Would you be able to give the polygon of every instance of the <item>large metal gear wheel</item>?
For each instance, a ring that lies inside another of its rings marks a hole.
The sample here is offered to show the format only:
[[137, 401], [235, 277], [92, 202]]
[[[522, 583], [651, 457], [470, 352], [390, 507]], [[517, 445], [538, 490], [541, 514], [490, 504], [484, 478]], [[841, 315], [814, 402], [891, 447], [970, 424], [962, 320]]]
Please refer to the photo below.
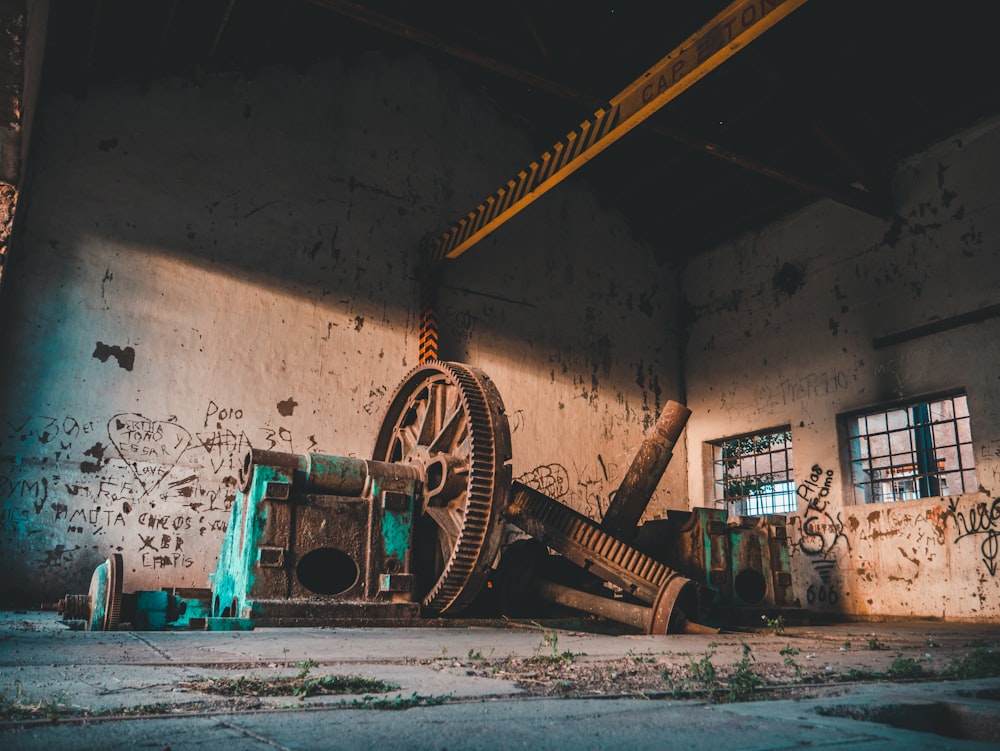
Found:
[[102, 564], [96, 568], [91, 580], [88, 596], [88, 613], [85, 619], [85, 629], [92, 631], [113, 631], [118, 630], [123, 596], [122, 587], [124, 566], [122, 554], [114, 553]]
[[426, 479], [424, 501], [417, 514], [411, 563], [420, 588], [427, 587], [422, 595], [422, 607], [430, 614], [456, 613], [476, 598], [497, 556], [503, 533], [502, 511], [507, 505], [512, 480], [510, 431], [502, 400], [492, 381], [481, 370], [459, 363], [429, 360], [415, 368], [400, 384], [389, 405], [376, 442], [374, 460], [420, 464]]

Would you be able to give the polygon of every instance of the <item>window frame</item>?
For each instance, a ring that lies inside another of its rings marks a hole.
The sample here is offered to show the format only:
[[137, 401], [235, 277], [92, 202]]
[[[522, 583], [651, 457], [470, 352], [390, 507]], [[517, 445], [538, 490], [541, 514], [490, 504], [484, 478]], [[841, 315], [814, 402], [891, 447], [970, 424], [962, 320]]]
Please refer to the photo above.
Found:
[[[797, 513], [798, 501], [794, 471], [793, 430], [788, 423], [776, 426], [711, 440], [705, 442], [710, 470], [707, 484], [712, 504], [716, 507], [728, 509], [732, 513], [742, 516], [756, 516], [786, 515]], [[739, 458], [740, 463], [749, 459], [754, 461], [754, 473], [735, 476], [727, 476], [724, 463], [735, 458], [725, 456], [725, 445], [747, 440], [774, 436], [779, 434], [786, 436], [780, 449], [774, 450], [776, 443], [771, 443], [762, 451], [749, 452]], [[729, 494], [729, 484], [734, 481], [747, 480], [758, 483], [757, 487], [761, 489], [760, 478], [768, 477], [769, 492], [756, 494], [752, 491], [742, 494]], [[757, 457], [767, 457], [768, 466], [764, 472], [757, 472]], [[782, 465], [775, 469], [773, 456], [782, 455]], [[783, 490], [776, 490], [780, 486], [788, 486]], [[718, 468], [722, 468], [722, 473], [717, 475]]]
[[[844, 504], [854, 506], [908, 503], [934, 498], [952, 497], [977, 491], [979, 487], [972, 427], [972, 418], [966, 389], [961, 388], [879, 403], [837, 415], [837, 422], [844, 482]], [[864, 419], [867, 430], [869, 421], [883, 421], [884, 427], [855, 435], [851, 430], [859, 419]], [[930, 413], [933, 405], [950, 402], [951, 415], [937, 421]], [[935, 434], [941, 432], [941, 426], [950, 427], [955, 443], [937, 444]], [[953, 449], [958, 463], [950, 468], [935, 452]], [[885, 436], [885, 451], [872, 454], [872, 438], [876, 436]], [[890, 424], [891, 413], [905, 412], [906, 425]], [[855, 452], [855, 444], [863, 437], [867, 450]], [[927, 413], [917, 417], [912, 409], [925, 406]], [[872, 472], [887, 470], [884, 476], [872, 479]], [[913, 460], [905, 463], [896, 459], [910, 454]], [[955, 403], [959, 399], [963, 400], [964, 415]], [[872, 459], [878, 460], [882, 466], [873, 466]], [[959, 423], [963, 421], [965, 430], [960, 432]], [[863, 473], [868, 480], [858, 480]], [[957, 477], [958, 483], [949, 482]]]

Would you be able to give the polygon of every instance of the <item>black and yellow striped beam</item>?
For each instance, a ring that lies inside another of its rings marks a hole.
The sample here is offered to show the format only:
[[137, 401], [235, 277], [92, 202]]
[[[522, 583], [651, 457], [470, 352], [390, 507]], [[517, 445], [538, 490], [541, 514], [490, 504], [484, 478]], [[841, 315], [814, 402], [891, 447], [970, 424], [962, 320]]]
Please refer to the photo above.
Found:
[[638, 125], [806, 2], [806, 0], [736, 0], [676, 48], [560, 141], [449, 229], [430, 247], [426, 261], [432, 267], [460, 255]]
[[439, 330], [437, 316], [437, 274], [432, 271], [428, 271], [422, 276], [420, 285], [421, 309], [420, 317], [418, 361], [422, 363], [439, 359]]

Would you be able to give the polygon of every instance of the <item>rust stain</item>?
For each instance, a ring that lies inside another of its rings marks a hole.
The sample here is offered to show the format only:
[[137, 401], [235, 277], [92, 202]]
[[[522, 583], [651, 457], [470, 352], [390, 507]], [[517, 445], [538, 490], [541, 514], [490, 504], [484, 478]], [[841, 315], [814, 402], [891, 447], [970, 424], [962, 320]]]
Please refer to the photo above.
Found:
[[877, 540], [882, 538], [898, 536], [902, 532], [898, 529], [891, 529], [893, 530], [882, 531], [878, 530], [871, 532], [869, 539], [873, 540]]
[[943, 505], [928, 508], [925, 516], [937, 532], [939, 537], [943, 539], [946, 531], [947, 523], [948, 518], [953, 516], [955, 513]]

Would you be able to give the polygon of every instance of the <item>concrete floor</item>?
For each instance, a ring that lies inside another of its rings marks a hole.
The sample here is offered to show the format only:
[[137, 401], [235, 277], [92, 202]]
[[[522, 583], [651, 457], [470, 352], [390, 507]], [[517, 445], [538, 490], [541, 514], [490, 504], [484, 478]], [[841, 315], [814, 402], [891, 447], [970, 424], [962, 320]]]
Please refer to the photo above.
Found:
[[[535, 626], [380, 629], [269, 628], [246, 632], [86, 632], [69, 630], [53, 612], [0, 612], [0, 749], [219, 749], [494, 749], [499, 748], [646, 749], [770, 749], [847, 746], [857, 749], [963, 749], [1000, 747], [1000, 677], [971, 680], [945, 679], [952, 667], [976, 655], [1000, 653], [1000, 625], [919, 621], [800, 627], [714, 635], [612, 636]], [[262, 682], [307, 673], [308, 678], [347, 674], [392, 682], [392, 690], [371, 696], [223, 696], [205, 693], [205, 686], [222, 678], [252, 677]], [[730, 701], [742, 665], [744, 677], [752, 673], [750, 701]], [[702, 670], [710, 662], [719, 691], [710, 697]], [[895, 668], [919, 666], [920, 675], [909, 679]]]

